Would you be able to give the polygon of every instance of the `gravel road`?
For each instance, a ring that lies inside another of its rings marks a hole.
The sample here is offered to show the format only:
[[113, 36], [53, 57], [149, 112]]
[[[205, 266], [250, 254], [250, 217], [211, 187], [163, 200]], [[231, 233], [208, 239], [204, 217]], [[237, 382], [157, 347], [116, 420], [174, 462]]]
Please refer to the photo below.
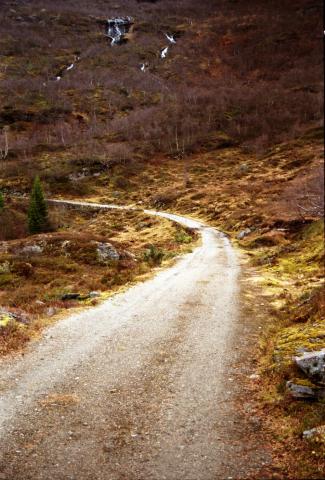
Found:
[[254, 336], [251, 328], [240, 317], [240, 261], [228, 239], [220, 233], [193, 220], [169, 214], [148, 211], [200, 230], [203, 243], [191, 253], [183, 257], [171, 268], [158, 272], [153, 279], [137, 285], [91, 309], [67, 317], [48, 329], [40, 340], [31, 344], [24, 354], [0, 360], [0, 480], [69, 480], [150, 480], [204, 480], [253, 478], [253, 473], [269, 461], [261, 440], [251, 435], [254, 429], [243, 420], [236, 401], [241, 388], [240, 379], [252, 372], [242, 359], [244, 353], [251, 348]]

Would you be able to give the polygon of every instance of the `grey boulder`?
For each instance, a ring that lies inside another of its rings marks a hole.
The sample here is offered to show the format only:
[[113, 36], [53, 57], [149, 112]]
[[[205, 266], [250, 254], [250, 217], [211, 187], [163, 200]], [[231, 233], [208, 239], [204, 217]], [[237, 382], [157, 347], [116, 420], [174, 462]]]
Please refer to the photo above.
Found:
[[15, 322], [26, 325], [29, 324], [30, 320], [29, 319], [25, 314], [21, 313], [16, 313], [10, 312], [4, 309], [0, 308], [0, 327], [5, 327], [10, 323]]
[[113, 245], [109, 243], [98, 243], [97, 246], [97, 257], [100, 262], [104, 263], [110, 261], [117, 261], [121, 258], [119, 254]]
[[312, 385], [308, 385], [292, 382], [294, 381], [288, 381], [286, 384], [287, 391], [292, 398], [299, 400], [313, 400], [317, 401], [325, 398], [325, 389]]
[[325, 385], [325, 349], [321, 349], [323, 350], [312, 352], [308, 352], [298, 357], [293, 357], [297, 365], [308, 377], [312, 381], [321, 385]]
[[237, 235], [237, 239], [240, 240], [244, 239], [247, 236], [251, 233], [251, 229], [250, 228], [246, 228], [248, 229], [243, 230]]
[[39, 255], [43, 253], [43, 249], [40, 245], [36, 245], [36, 244], [34, 245], [27, 245], [22, 248], [21, 253], [21, 254], [26, 255]]
[[315, 391], [314, 389], [308, 386], [297, 384], [289, 380], [286, 384], [286, 388], [288, 392], [293, 398], [298, 399], [314, 399], [316, 398]]

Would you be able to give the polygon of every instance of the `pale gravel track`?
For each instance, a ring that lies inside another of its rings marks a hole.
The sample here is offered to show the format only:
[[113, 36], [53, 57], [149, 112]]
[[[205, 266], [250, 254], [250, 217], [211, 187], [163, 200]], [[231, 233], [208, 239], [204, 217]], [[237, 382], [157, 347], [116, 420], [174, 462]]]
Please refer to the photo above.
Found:
[[[158, 273], [153, 279], [137, 285], [91, 309], [67, 317], [48, 329], [41, 340], [31, 345], [25, 355], [2, 360], [0, 364], [0, 479], [13, 480], [41, 479], [116, 480], [159, 479], [176, 480], [210, 480], [228, 478], [250, 478], [251, 473], [269, 460], [264, 451], [255, 444], [243, 439], [244, 424], [235, 425], [239, 418], [233, 400], [238, 391], [237, 375], [247, 374], [247, 365], [233, 367], [239, 355], [233, 347], [237, 338], [241, 337], [242, 350], [249, 347], [251, 331], [239, 321], [239, 260], [227, 237], [195, 220], [171, 214], [144, 210], [148, 214], [158, 215], [199, 230], [202, 236], [202, 245], [181, 259], [172, 267]], [[50, 394], [71, 395], [72, 402], [65, 405], [49, 404], [46, 400]], [[90, 204], [96, 208], [119, 208], [111, 205]], [[88, 208], [87, 202], [60, 202], [67, 204], [72, 203]]]

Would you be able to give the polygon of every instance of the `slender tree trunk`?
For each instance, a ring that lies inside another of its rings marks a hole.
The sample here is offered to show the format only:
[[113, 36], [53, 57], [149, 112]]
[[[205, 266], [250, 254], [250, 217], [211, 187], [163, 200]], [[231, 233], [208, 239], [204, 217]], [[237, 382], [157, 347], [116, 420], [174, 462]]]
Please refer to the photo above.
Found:
[[1, 147], [0, 151], [0, 155], [3, 160], [4, 160], [7, 158], [9, 151], [9, 127], [7, 126], [6, 125], [3, 129], [4, 145], [3, 150]]

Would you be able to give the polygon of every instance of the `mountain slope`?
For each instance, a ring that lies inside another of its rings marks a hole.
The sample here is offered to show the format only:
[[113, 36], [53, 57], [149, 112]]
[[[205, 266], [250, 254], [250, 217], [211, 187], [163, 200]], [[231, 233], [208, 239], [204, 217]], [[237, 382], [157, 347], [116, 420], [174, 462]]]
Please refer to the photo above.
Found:
[[[314, 0], [254, 1], [227, 0], [213, 1], [110, 1], [4, 1], [0, 5], [0, 187], [5, 194], [5, 208], [0, 211], [0, 239], [8, 242], [9, 250], [45, 241], [49, 238], [79, 241], [81, 231], [88, 230], [83, 242], [121, 241], [121, 249], [135, 249], [138, 265], [110, 265], [105, 274], [94, 273], [92, 285], [83, 279], [85, 253], [79, 248], [70, 272], [59, 251], [62, 285], [71, 292], [90, 286], [107, 291], [134, 277], [135, 271], [149, 270], [160, 255], [168, 257], [187, 249], [193, 234], [158, 222], [150, 223], [139, 214], [107, 216], [93, 212], [59, 212], [51, 208], [52, 232], [29, 238], [26, 229], [27, 201], [23, 195], [29, 193], [34, 176], [39, 174], [48, 196], [163, 209], [194, 216], [228, 233], [249, 259], [246, 290], [248, 315], [264, 320], [257, 358], [259, 376], [252, 386], [265, 431], [271, 432], [278, 455], [279, 475], [303, 478], [318, 478], [322, 465], [322, 446], [302, 438], [303, 431], [324, 424], [323, 404], [292, 400], [286, 389], [286, 381], [294, 379], [303, 383], [307, 380], [291, 361], [300, 351], [324, 348], [323, 243], [323, 50], [322, 3]], [[29, 257], [13, 260], [2, 246], [0, 260], [0, 282], [2, 293], [13, 309], [27, 309], [43, 325], [47, 302], [58, 302], [57, 280], [52, 278], [58, 266], [49, 251], [42, 260]], [[132, 26], [124, 43], [112, 46], [106, 35], [107, 18], [132, 16]], [[7, 296], [16, 286], [18, 281], [23, 289], [33, 284], [33, 297]], [[44, 274], [50, 280], [38, 297], [34, 287]]]

